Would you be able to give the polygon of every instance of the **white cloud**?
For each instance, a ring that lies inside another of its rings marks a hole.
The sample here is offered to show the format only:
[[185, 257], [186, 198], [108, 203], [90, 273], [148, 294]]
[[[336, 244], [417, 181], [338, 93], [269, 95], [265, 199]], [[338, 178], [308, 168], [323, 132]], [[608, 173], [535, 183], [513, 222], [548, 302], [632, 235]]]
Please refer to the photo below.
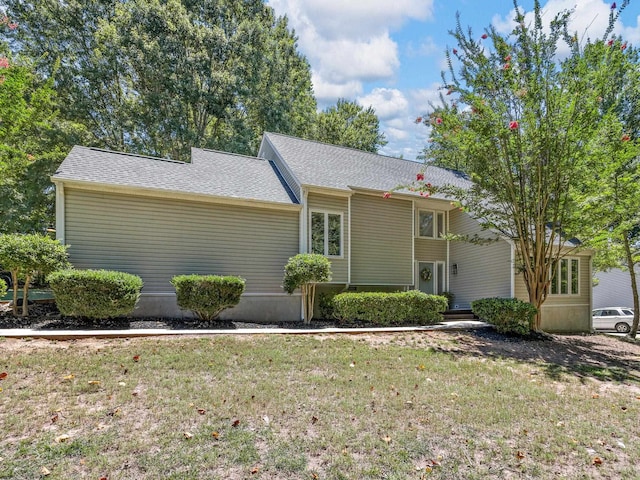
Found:
[[364, 96], [358, 97], [357, 102], [364, 107], [372, 106], [375, 110], [377, 115], [380, 120], [385, 120], [392, 119], [398, 115], [406, 112], [408, 106], [408, 102], [401, 91], [396, 89], [380, 88], [375, 88], [368, 94]]
[[273, 7], [277, 15], [288, 15], [290, 25], [298, 35], [300, 51], [306, 55], [313, 68], [314, 91], [321, 102], [334, 101], [341, 97], [353, 98], [353, 93], [358, 94], [362, 92], [362, 82], [392, 79], [400, 65], [398, 47], [390, 36], [390, 32], [399, 28], [410, 19], [423, 21], [432, 17], [433, 0], [355, 0], [269, 0], [268, 4]]

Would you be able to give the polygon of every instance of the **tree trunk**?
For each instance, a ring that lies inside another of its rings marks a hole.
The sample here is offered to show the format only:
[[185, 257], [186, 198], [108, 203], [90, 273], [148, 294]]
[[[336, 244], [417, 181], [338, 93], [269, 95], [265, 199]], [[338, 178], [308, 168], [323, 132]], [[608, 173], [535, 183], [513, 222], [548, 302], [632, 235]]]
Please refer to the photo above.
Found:
[[11, 271], [12, 282], [13, 286], [13, 299], [12, 312], [15, 317], [18, 313], [18, 307], [17, 303], [18, 295], [17, 297], [18, 283], [18, 278], [17, 271]]
[[635, 340], [639, 324], [640, 309], [637, 280], [636, 278], [634, 261], [629, 240], [629, 232], [624, 232], [623, 238], [623, 242], [627, 264], [629, 269], [631, 280], [631, 287], [633, 299], [633, 305], [634, 309], [633, 322], [629, 335], [629, 336]]
[[31, 275], [27, 275], [25, 279], [25, 282], [23, 292], [23, 297], [22, 316], [24, 317], [28, 316], [28, 294], [29, 284], [31, 279]]

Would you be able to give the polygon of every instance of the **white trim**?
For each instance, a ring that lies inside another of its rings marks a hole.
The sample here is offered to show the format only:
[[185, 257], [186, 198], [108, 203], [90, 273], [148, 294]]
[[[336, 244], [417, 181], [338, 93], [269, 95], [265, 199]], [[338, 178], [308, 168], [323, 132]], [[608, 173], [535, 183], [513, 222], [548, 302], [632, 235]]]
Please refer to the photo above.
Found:
[[302, 209], [300, 210], [299, 229], [299, 253], [307, 253], [307, 224], [306, 219], [308, 215], [308, 195], [306, 189], [303, 188], [301, 192], [302, 194]]
[[[549, 285], [549, 290], [548, 297], [552, 298], [567, 297], [579, 297], [581, 294], [581, 288], [580, 273], [581, 269], [580, 262], [580, 257], [576, 256], [564, 256], [556, 260], [558, 265], [556, 272], [560, 276], [560, 265], [563, 260], [567, 260], [567, 281], [568, 293], [560, 293], [561, 285], [561, 279], [558, 277], [557, 285], [559, 292], [555, 293], [551, 292], [552, 284], [550, 281]], [[578, 270], [577, 274], [578, 280], [577, 293], [571, 293], [572, 281], [573, 274], [572, 273], [571, 264], [573, 260], [576, 260], [578, 265]], [[552, 266], [549, 273], [553, 273], [553, 266]]]
[[[412, 200], [412, 233], [411, 237], [412, 241], [412, 255], [414, 262], [416, 261], [415, 254], [415, 241], [416, 235], [415, 237], [416, 225], [416, 207], [415, 202], [416, 201]], [[416, 269], [414, 268], [412, 272], [412, 283], [415, 287], [417, 278], [416, 277]]]
[[340, 188], [325, 187], [314, 185], [304, 184], [304, 188], [305, 188], [311, 193], [321, 194], [326, 195], [344, 197], [351, 197], [354, 193], [353, 191]]
[[352, 210], [351, 207], [351, 195], [348, 198], [348, 222], [347, 228], [348, 232], [347, 253], [348, 257], [347, 262], [348, 273], [347, 284], [351, 284], [351, 255], [352, 251], [351, 246], [352, 246], [351, 229]]
[[[320, 208], [320, 209], [312, 207], [308, 209], [308, 227], [307, 238], [308, 246], [311, 246], [311, 236], [313, 232], [312, 225], [312, 217], [314, 213], [319, 213], [324, 215], [324, 251], [323, 255], [330, 259], [344, 259], [344, 212], [342, 211], [324, 209]], [[328, 253], [329, 249], [329, 229], [328, 231], [329, 220], [328, 215], [339, 215], [340, 219], [340, 255], [331, 255]]]
[[[446, 291], [450, 293], [450, 279], [451, 275], [450, 256], [450, 241], [447, 237], [446, 242], [446, 262], [445, 266], [446, 270]], [[446, 211], [446, 218], [447, 228], [449, 228], [450, 222], [449, 224], [450, 218], [449, 211]]]
[[59, 182], [55, 182], [55, 211], [56, 238], [61, 244], [65, 245], [65, 200], [64, 187], [63, 183]]
[[585, 303], [581, 303], [579, 304], [544, 304], [540, 307], [543, 308], [560, 308], [575, 307], [579, 307], [590, 306], [590, 305]]

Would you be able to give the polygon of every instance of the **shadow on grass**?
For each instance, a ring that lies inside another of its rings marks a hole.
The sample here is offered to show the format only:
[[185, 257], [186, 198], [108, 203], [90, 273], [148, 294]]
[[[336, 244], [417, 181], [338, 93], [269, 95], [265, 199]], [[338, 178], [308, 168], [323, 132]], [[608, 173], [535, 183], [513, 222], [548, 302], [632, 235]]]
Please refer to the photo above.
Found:
[[542, 368], [547, 376], [559, 381], [563, 375], [570, 374], [583, 379], [590, 378], [602, 381], [632, 382], [640, 384], [640, 345], [628, 343], [619, 338], [602, 335], [558, 335], [523, 337], [499, 334], [492, 327], [469, 331], [466, 335], [457, 336], [455, 341], [460, 347], [446, 350], [449, 354], [480, 356], [495, 358], [507, 358], [536, 364]]

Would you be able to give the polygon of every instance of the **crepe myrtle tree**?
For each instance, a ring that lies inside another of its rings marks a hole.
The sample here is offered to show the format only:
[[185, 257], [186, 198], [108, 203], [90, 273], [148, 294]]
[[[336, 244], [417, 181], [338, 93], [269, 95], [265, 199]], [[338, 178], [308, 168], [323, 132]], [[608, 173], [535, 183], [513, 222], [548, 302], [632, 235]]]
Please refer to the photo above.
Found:
[[[594, 156], [590, 140], [602, 129], [596, 82], [606, 81], [606, 60], [597, 65], [599, 75], [594, 75], [581, 60], [584, 52], [579, 36], [569, 31], [571, 12], [560, 12], [545, 26], [540, 2], [536, 0], [530, 20], [514, 0], [515, 26], [509, 34], [503, 35], [492, 26], [480, 34], [462, 28], [458, 16], [456, 29], [451, 33], [457, 45], [446, 52], [448, 70], [442, 73], [443, 91], [440, 104], [431, 104], [431, 112], [416, 121], [430, 127], [429, 145], [424, 155], [438, 165], [465, 171], [473, 182], [468, 190], [451, 186], [433, 187], [428, 184], [428, 166], [411, 187], [426, 195], [438, 191], [447, 195], [485, 227], [514, 242], [518, 255], [517, 269], [522, 273], [530, 301], [539, 311], [548, 296], [553, 265], [568, 252], [566, 241], [579, 234], [581, 224], [576, 192], [584, 192], [585, 180], [604, 159]], [[613, 5], [604, 39], [609, 35], [617, 18], [629, 2], [625, 1], [619, 7]], [[532, 330], [541, 330], [541, 317], [539, 312], [531, 324]]]
[[23, 295], [22, 316], [28, 316], [28, 293], [30, 281], [37, 272], [47, 275], [56, 270], [68, 267], [67, 248], [58, 241], [46, 236], [37, 234], [2, 234], [0, 238], [0, 265], [11, 273], [13, 288], [13, 314], [18, 315], [18, 278], [24, 279]]
[[283, 288], [289, 295], [299, 288], [302, 294], [304, 322], [309, 324], [313, 316], [314, 302], [315, 292], [317, 283], [327, 282], [331, 280], [331, 268], [329, 260], [321, 254], [308, 254], [304, 253], [291, 257], [285, 267], [285, 271], [283, 283]]

